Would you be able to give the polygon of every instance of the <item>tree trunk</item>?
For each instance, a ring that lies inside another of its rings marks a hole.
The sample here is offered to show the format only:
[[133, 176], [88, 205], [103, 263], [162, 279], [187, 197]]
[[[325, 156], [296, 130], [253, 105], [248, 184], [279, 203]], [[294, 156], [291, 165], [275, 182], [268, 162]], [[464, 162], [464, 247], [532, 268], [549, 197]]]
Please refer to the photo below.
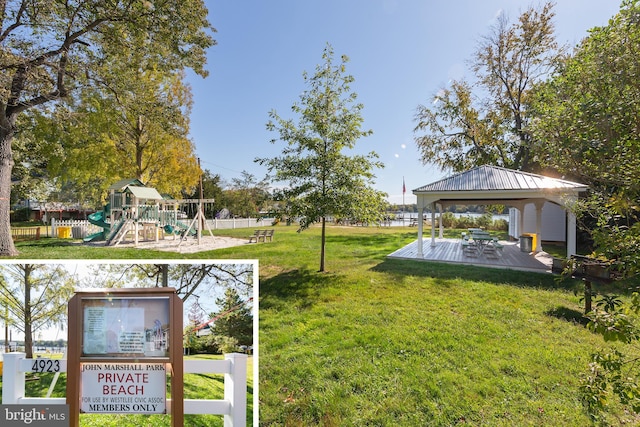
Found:
[[33, 346], [32, 331], [31, 306], [30, 302], [31, 296], [31, 285], [30, 281], [31, 277], [32, 266], [28, 264], [24, 266], [24, 299], [24, 324], [25, 346], [26, 359], [33, 359]]
[[585, 282], [584, 298], [585, 304], [585, 309], [584, 311], [585, 315], [591, 312], [592, 310], [592, 298], [593, 294], [592, 285], [591, 281], [587, 280]]
[[319, 271], [324, 273], [325, 269], [325, 257], [326, 225], [326, 218], [322, 216], [322, 222], [321, 243], [321, 250], [320, 267]]
[[9, 120], [4, 119], [0, 125], [0, 256], [14, 256], [18, 254], [11, 235], [10, 212], [11, 178], [12, 169], [14, 164], [12, 153], [13, 127]]

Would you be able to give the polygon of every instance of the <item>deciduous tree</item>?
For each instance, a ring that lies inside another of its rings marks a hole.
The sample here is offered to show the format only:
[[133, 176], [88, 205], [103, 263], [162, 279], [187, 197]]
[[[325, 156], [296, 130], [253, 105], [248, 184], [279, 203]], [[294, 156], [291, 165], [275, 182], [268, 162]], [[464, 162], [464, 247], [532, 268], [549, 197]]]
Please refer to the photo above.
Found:
[[124, 264], [107, 264], [97, 266], [89, 286], [108, 287], [122, 287], [124, 283], [132, 287], [173, 287], [185, 302], [193, 295], [205, 295], [216, 289], [225, 289], [231, 286], [244, 296], [252, 296], [253, 288], [253, 264], [233, 263], [187, 264], [147, 264], [139, 263], [130, 265]]
[[[191, 94], [181, 72], [163, 71], [143, 58], [136, 58], [133, 52], [116, 55], [112, 64], [106, 65], [102, 85], [84, 89], [77, 104], [70, 107], [70, 119], [73, 123], [73, 131], [63, 133], [61, 155], [52, 158], [49, 165], [51, 175], [69, 179], [82, 188], [98, 174], [105, 186], [121, 179], [134, 177], [166, 194], [178, 198], [183, 191], [192, 191], [198, 183], [200, 171], [195, 154], [195, 147], [188, 138], [189, 124], [188, 116], [191, 110]], [[124, 64], [115, 71], [115, 62]]]
[[553, 3], [547, 3], [538, 8], [532, 7], [521, 14], [517, 22], [511, 24], [505, 15], [500, 15], [487, 36], [482, 37], [471, 61], [471, 69], [475, 76], [475, 81], [454, 80], [449, 88], [443, 88], [434, 97], [431, 105], [419, 105], [415, 118], [416, 141], [424, 163], [434, 163], [442, 169], [460, 171], [483, 164], [490, 164], [527, 171], [535, 170], [537, 162], [533, 139], [527, 129], [530, 118], [527, 108], [527, 97], [534, 83], [544, 78], [553, 70], [562, 50], [558, 48], [554, 34], [553, 15]]
[[624, 1], [619, 13], [604, 27], [594, 28], [552, 78], [537, 87], [532, 104], [536, 118], [531, 127], [545, 155], [543, 159], [545, 165], [589, 185], [593, 196], [578, 205], [585, 218], [593, 218], [588, 229], [594, 239], [596, 255], [619, 262], [627, 276], [640, 275], [640, 184], [640, 87], [640, 65], [637, 58], [640, 53], [640, 5], [634, 1]]
[[28, 110], [67, 97], [78, 87], [98, 84], [103, 63], [108, 63], [114, 52], [136, 46], [164, 70], [180, 70], [188, 66], [204, 76], [205, 49], [214, 43], [206, 29], [212, 29], [206, 19], [207, 12], [202, 0], [156, 0], [152, 2], [147, 0], [121, 1], [74, 0], [63, 2], [53, 2], [42, 0], [5, 0], [0, 3], [0, 66], [3, 70], [0, 80], [0, 255], [12, 255], [16, 253], [10, 233], [9, 208], [12, 168], [14, 164], [12, 145], [17, 130], [18, 116]]
[[349, 154], [345, 150], [352, 150], [360, 138], [369, 135], [372, 131], [361, 129], [363, 118], [361, 114], [364, 105], [356, 102], [357, 94], [351, 91], [350, 84], [355, 80], [352, 76], [345, 74], [348, 57], [342, 56], [339, 64], [334, 63], [332, 47], [328, 44], [322, 55], [323, 63], [317, 66], [314, 75], [302, 74], [308, 88], [300, 97], [300, 101], [292, 106], [293, 113], [298, 116], [298, 122], [283, 118], [274, 111], [269, 112], [271, 119], [267, 125], [267, 129], [278, 133], [279, 139], [287, 144], [280, 157], [256, 159], [258, 163], [267, 166], [275, 182], [287, 183], [288, 187], [276, 192], [275, 198], [286, 202], [286, 215], [299, 220], [300, 232], [318, 221], [322, 224], [320, 266], [320, 272], [325, 270], [326, 221], [328, 217], [357, 219], [361, 221], [374, 223], [381, 220], [384, 206], [383, 194], [370, 186], [374, 178], [373, 169], [382, 166], [375, 151], [365, 155]]
[[224, 195], [221, 201], [223, 202], [225, 207], [234, 215], [238, 215], [246, 217], [257, 217], [265, 201], [269, 199], [270, 195], [268, 191], [268, 178], [258, 181], [254, 175], [246, 171], [243, 171], [240, 178], [233, 178], [230, 187], [224, 191]]
[[[553, 77], [536, 87], [531, 104], [534, 117], [531, 128], [546, 156], [542, 159], [545, 165], [590, 185], [591, 196], [575, 206], [582, 216], [591, 220], [588, 229], [594, 241], [594, 256], [606, 261], [614, 261], [616, 268], [626, 276], [629, 284], [637, 285], [637, 277], [640, 272], [640, 146], [640, 65], [637, 60], [640, 50], [640, 4], [634, 0], [624, 0], [619, 13], [605, 26], [591, 29], [588, 35], [565, 61]], [[640, 413], [640, 377], [638, 373], [637, 357], [640, 329], [637, 321], [640, 310], [640, 295], [636, 292], [622, 306], [614, 298], [596, 307], [588, 316], [591, 321], [589, 326], [594, 332], [602, 334], [605, 340], [627, 344], [596, 350], [581, 383], [583, 401], [592, 419], [600, 425], [610, 425], [621, 422], [608, 416], [609, 404], [623, 404], [635, 421]]]
[[25, 335], [25, 347], [27, 358], [32, 358], [33, 333], [51, 326], [65, 324], [67, 303], [73, 291], [74, 284], [62, 266], [42, 264], [12, 264], [10, 265], [0, 265], [0, 299], [8, 310], [9, 317], [13, 324]]

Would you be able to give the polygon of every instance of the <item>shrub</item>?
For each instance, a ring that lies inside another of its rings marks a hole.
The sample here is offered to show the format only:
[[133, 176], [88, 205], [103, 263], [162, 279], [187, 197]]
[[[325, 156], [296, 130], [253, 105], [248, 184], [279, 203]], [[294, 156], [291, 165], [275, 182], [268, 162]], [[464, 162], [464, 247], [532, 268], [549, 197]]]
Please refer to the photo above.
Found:
[[451, 228], [457, 226], [457, 220], [455, 216], [452, 212], [444, 212], [442, 215], [442, 220], [443, 226], [447, 228]]
[[485, 213], [476, 219], [476, 226], [480, 228], [489, 229], [491, 228], [493, 224], [493, 220], [492, 215], [491, 213]]
[[509, 224], [507, 220], [503, 219], [498, 219], [493, 222], [493, 229], [499, 231], [507, 231], [509, 227]]
[[238, 341], [236, 338], [218, 335], [213, 338], [218, 348], [221, 353], [230, 353], [238, 351]]
[[19, 208], [11, 212], [11, 222], [24, 222], [29, 221], [30, 217], [31, 210], [28, 208]]
[[476, 222], [473, 217], [466, 215], [467, 216], [462, 216], [457, 219], [456, 224], [456, 228], [460, 228], [462, 229], [476, 227]]

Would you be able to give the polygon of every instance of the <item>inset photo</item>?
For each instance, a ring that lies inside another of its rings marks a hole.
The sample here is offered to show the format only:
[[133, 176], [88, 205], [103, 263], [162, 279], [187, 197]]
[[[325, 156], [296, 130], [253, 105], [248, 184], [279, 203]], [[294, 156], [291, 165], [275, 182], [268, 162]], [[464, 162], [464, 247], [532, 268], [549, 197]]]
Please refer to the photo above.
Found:
[[20, 261], [0, 264], [1, 337], [0, 341], [2, 406], [11, 417], [37, 415], [29, 420], [30, 424], [67, 421], [69, 426], [91, 425], [110, 426], [193, 426], [254, 425], [257, 419], [257, 399], [258, 347], [257, 310], [258, 262], [253, 260], [207, 260], [201, 261], [130, 260], [122, 262], [73, 261], [67, 262]]

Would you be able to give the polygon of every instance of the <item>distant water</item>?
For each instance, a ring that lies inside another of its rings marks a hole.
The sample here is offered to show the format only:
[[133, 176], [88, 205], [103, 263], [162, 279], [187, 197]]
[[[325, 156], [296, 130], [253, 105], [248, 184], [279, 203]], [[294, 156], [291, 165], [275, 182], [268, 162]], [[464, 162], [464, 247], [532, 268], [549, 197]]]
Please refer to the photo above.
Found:
[[[408, 226], [411, 222], [412, 219], [418, 219], [418, 212], [407, 212], [403, 214], [396, 214], [396, 220], [391, 221], [390, 226]], [[454, 213], [454, 217], [470, 217], [475, 218], [480, 217], [484, 214], [476, 213]], [[495, 220], [502, 219], [508, 222], [509, 220], [509, 214], [493, 214], [491, 219]], [[431, 213], [427, 213], [424, 217], [428, 222], [431, 218]], [[436, 222], [438, 217], [439, 213], [436, 213]]]

